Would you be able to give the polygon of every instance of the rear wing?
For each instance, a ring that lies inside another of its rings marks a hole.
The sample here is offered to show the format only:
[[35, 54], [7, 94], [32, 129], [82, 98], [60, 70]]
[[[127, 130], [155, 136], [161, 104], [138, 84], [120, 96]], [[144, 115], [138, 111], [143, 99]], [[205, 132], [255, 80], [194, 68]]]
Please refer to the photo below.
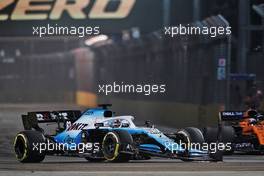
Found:
[[221, 111], [223, 112], [219, 112], [219, 121], [239, 121], [243, 119], [244, 115], [244, 111]]
[[23, 125], [25, 130], [30, 130], [33, 128], [37, 130], [41, 130], [41, 128], [37, 125], [40, 123], [53, 123], [51, 122], [58, 123], [64, 123], [64, 126], [67, 122], [71, 122], [72, 123], [78, 119], [81, 115], [81, 111], [77, 110], [68, 110], [64, 111], [46, 111], [32, 112], [28, 112], [27, 115], [22, 115], [22, 119]]
[[[245, 111], [221, 111], [223, 112], [219, 112], [219, 122], [227, 121], [228, 122], [237, 122], [243, 120], [245, 118], [244, 115]], [[264, 114], [263, 112], [256, 112], [252, 118], [255, 118], [260, 120], [264, 120], [263, 114]]]

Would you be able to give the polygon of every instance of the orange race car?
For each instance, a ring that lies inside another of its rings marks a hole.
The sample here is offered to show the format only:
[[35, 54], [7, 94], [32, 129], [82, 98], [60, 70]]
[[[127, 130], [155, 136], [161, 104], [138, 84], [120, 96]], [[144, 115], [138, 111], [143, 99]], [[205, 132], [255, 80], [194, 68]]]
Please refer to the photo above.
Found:
[[217, 141], [221, 141], [225, 143], [231, 143], [231, 150], [225, 152], [231, 154], [234, 152], [259, 153], [264, 153], [264, 116], [259, 112], [253, 109], [250, 109], [244, 112], [240, 111], [224, 111], [219, 113], [219, 124], [217, 128], [211, 127], [207, 127], [203, 129], [205, 140], [209, 143]]

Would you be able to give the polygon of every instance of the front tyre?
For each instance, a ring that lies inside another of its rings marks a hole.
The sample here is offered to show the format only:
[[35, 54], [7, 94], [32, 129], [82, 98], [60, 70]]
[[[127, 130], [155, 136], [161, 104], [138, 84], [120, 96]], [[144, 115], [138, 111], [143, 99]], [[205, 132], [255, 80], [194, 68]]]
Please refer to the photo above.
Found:
[[203, 134], [198, 128], [193, 127], [189, 127], [182, 129], [177, 132], [179, 134], [183, 135], [184, 137], [184, 142], [189, 146], [190, 146], [192, 142], [193, 143], [203, 144], [205, 141]]
[[[181, 137], [182, 142], [185, 144], [186, 144], [186, 153], [187, 155], [189, 150], [192, 146], [192, 144], [198, 144], [202, 145], [205, 141], [202, 133], [198, 128], [192, 127], [189, 127], [182, 129], [177, 132]], [[181, 159], [183, 161], [193, 161], [193, 159], [191, 158], [186, 157]]]
[[45, 138], [43, 134], [37, 131], [29, 130], [27, 131], [23, 131], [18, 133], [15, 138], [14, 143], [14, 149], [17, 160], [23, 163], [37, 163], [43, 161], [45, 157], [45, 153], [40, 151], [36, 146], [40, 146], [40, 145], [45, 143]]
[[125, 152], [126, 148], [132, 145], [133, 144], [133, 140], [131, 135], [126, 131], [120, 130], [116, 131], [112, 131], [107, 133], [104, 138], [102, 144], [102, 148], [103, 154], [105, 158], [107, 161], [116, 162], [127, 162], [130, 160], [131, 156], [131, 154]]

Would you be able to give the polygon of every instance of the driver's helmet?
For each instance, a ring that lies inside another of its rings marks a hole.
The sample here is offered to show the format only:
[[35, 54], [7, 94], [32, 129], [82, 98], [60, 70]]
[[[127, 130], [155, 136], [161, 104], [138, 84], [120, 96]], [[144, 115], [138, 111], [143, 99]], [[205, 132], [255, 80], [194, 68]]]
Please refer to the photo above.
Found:
[[121, 121], [120, 119], [115, 119], [113, 123], [113, 126], [116, 128], [120, 127], [122, 122]]
[[256, 119], [258, 112], [254, 109], [250, 109], [246, 111], [243, 116], [245, 118], [249, 118]]

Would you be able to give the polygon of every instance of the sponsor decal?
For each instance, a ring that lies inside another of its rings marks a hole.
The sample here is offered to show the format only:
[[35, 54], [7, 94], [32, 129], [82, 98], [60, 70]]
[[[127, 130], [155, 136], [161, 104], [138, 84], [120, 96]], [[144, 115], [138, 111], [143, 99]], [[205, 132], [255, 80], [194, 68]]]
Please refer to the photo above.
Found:
[[222, 115], [225, 116], [242, 116], [243, 114], [243, 112], [222, 112]]
[[67, 131], [80, 130], [84, 129], [87, 125], [88, 127], [88, 124], [80, 123], [75, 123], [73, 124], [67, 128]]
[[69, 115], [65, 112], [56, 114], [56, 115], [52, 113], [46, 112], [44, 113], [37, 113], [36, 116], [38, 121], [54, 120], [56, 120], [58, 118], [66, 120], [69, 118], [67, 116]]
[[[10, 20], [14, 21], [19, 20], [23, 21], [30, 20], [57, 20], [61, 19], [63, 14], [66, 13], [70, 18], [75, 19], [122, 19], [127, 17], [131, 12], [135, 4], [136, 0], [120, 0], [118, 7], [112, 11], [106, 10], [111, 0], [93, 0], [95, 1], [87, 0], [77, 0], [73, 1], [63, 0], [0, 0], [0, 21]], [[10, 12], [5, 12], [7, 8], [12, 7], [10, 6], [14, 6], [14, 9]], [[90, 8], [89, 12], [86, 11]]]

